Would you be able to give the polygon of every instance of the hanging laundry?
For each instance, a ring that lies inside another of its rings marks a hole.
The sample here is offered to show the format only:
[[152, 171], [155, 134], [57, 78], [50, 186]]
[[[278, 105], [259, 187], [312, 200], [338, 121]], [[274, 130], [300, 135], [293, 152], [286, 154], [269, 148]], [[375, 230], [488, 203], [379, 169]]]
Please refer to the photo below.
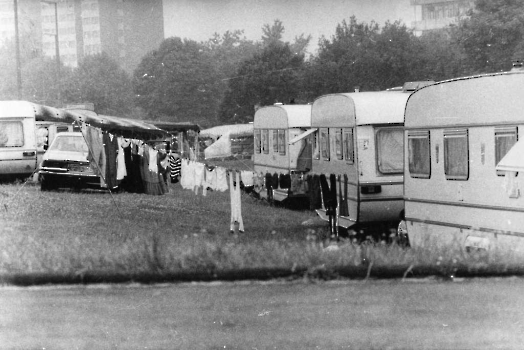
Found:
[[229, 178], [231, 205], [231, 212], [230, 229], [233, 233], [235, 229], [235, 224], [238, 223], [238, 228], [239, 232], [244, 232], [244, 226], [241, 214], [241, 201], [240, 178], [240, 172], [234, 171], [229, 173]]
[[241, 176], [242, 182], [245, 188], [246, 187], [250, 187], [254, 186], [254, 176], [252, 171], [243, 170], [240, 174]]
[[207, 191], [210, 190], [215, 191], [217, 188], [217, 174], [216, 167], [210, 167], [206, 166], [205, 169], [205, 182], [203, 186], [203, 195], [205, 196], [207, 195]]
[[217, 175], [217, 183], [216, 190], [222, 192], [228, 191], [227, 171], [225, 168], [221, 167], [217, 167], [216, 169]]
[[193, 190], [195, 194], [198, 194], [199, 189], [202, 188], [205, 182], [205, 164], [197, 162], [194, 162], [193, 167], [194, 165], [194, 175]]
[[117, 173], [116, 177], [117, 181], [121, 181], [127, 176], [127, 172], [124, 149], [129, 146], [130, 142], [129, 140], [126, 140], [122, 137], [118, 137], [117, 140], [118, 144], [117, 161]]

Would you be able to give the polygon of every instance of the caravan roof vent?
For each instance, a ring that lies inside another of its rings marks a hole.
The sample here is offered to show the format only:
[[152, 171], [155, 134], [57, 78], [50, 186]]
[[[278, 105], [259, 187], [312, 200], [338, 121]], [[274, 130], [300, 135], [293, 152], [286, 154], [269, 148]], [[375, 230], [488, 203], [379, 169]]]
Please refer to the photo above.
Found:
[[425, 81], [418, 81], [408, 82], [404, 83], [403, 87], [403, 91], [406, 92], [413, 92], [423, 87], [434, 84], [435, 82], [436, 81], [427, 80]]

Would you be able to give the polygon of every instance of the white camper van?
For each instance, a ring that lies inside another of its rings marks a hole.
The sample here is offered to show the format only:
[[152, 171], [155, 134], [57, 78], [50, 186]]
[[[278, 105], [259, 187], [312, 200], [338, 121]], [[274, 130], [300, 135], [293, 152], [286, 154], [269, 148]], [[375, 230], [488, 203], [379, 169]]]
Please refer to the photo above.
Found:
[[411, 95], [406, 106], [405, 119], [405, 179], [404, 183], [405, 221], [399, 227], [399, 231], [407, 233], [412, 246], [430, 246], [454, 243], [466, 248], [487, 249], [508, 247], [513, 251], [524, 252], [524, 178], [522, 139], [524, 128], [524, 73], [512, 72], [453, 79], [420, 89]]
[[35, 109], [32, 103], [24, 101], [0, 101], [0, 176], [4, 178], [17, 177], [21, 178], [30, 176], [37, 169], [37, 144], [35, 128]]
[[[311, 105], [288, 105], [276, 104], [263, 107], [257, 110], [254, 117], [254, 171], [259, 174], [303, 174], [311, 169], [311, 148], [307, 137], [297, 138], [297, 136], [302, 135], [311, 129]], [[294, 193], [291, 188], [284, 188], [280, 187], [273, 188], [273, 200], [280, 201], [293, 197], [302, 197], [307, 198], [307, 192], [295, 189]], [[263, 198], [267, 197], [267, 191], [262, 191], [258, 194]]]
[[[405, 104], [412, 90], [401, 89], [392, 91], [341, 93], [324, 95], [315, 100], [312, 107], [312, 127], [317, 129], [314, 145], [312, 173], [330, 178], [332, 173], [338, 180], [337, 197], [340, 192], [344, 200], [338, 201], [336, 226], [355, 229], [357, 224], [361, 226], [382, 224], [396, 226], [400, 220], [403, 209], [403, 128]], [[325, 205], [316, 211], [323, 220], [330, 221]]]

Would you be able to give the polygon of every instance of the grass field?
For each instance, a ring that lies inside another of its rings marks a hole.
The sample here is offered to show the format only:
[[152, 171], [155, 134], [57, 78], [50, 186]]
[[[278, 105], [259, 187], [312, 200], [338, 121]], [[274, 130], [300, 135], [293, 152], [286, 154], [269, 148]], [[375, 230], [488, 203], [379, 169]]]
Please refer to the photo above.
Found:
[[242, 215], [246, 232], [237, 234], [230, 233], [230, 201], [228, 192], [208, 192], [207, 196], [182, 189], [178, 184], [170, 184], [170, 193], [163, 196], [126, 193], [81, 192], [77, 193], [67, 191], [41, 192], [37, 184], [0, 184], [0, 283], [23, 285], [50, 283], [142, 282], [231, 280], [285, 278], [335, 279], [340, 278], [398, 278], [436, 275], [444, 277], [523, 274], [524, 270], [520, 261], [494, 255], [473, 255], [454, 249], [427, 251], [403, 248], [396, 245], [374, 244], [359, 245], [344, 241], [333, 247], [326, 244], [327, 225], [316, 218], [314, 212], [293, 210], [270, 206], [243, 193], [242, 198]]

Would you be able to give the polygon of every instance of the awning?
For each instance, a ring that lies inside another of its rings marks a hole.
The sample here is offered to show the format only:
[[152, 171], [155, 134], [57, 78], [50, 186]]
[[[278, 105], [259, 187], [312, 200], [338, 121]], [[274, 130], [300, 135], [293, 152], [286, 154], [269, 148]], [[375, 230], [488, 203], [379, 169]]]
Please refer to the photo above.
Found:
[[513, 171], [517, 172], [520, 171], [524, 171], [524, 139], [514, 144], [512, 148], [508, 152], [496, 166], [496, 170], [505, 171]]
[[288, 142], [289, 145], [291, 145], [303, 139], [318, 130], [317, 128], [311, 128], [313, 129], [309, 129], [303, 133], [295, 137]]

